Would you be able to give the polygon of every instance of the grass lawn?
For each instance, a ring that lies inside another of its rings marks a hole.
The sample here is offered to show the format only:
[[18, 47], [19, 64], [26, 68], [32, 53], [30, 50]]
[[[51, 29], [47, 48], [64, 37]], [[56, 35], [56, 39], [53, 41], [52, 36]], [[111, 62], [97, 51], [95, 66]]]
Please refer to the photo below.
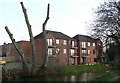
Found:
[[106, 72], [106, 73], [102, 75], [92, 79], [88, 82], [92, 83], [94, 83], [92, 82], [97, 83], [99, 80], [99, 82], [102, 81], [106, 81], [111, 78], [116, 76], [120, 76], [120, 71], [109, 71], [111, 72]]
[[62, 73], [67, 74], [78, 74], [88, 72], [92, 72], [90, 73], [95, 72], [97, 73], [98, 72], [105, 71], [106, 68], [105, 65], [101, 65], [95, 64], [97, 65], [69, 65], [64, 67], [66, 68], [63, 68]]

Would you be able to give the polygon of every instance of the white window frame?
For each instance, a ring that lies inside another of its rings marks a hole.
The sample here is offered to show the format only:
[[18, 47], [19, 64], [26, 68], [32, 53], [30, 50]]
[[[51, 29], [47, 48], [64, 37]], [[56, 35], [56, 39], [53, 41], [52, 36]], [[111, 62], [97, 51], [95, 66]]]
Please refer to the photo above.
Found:
[[88, 54], [92, 53], [90, 52], [92, 51], [88, 50]]
[[51, 39], [47, 39], [47, 41], [48, 45], [52, 45], [53, 40]]
[[90, 42], [88, 42], [88, 46], [90, 46]]
[[72, 41], [72, 47], [76, 46], [75, 45], [75, 41]]
[[65, 49], [63, 49], [63, 53], [66, 54], [67, 52], [67, 50]]
[[82, 42], [82, 48], [86, 48], [87, 46], [86, 47], [86, 42]]
[[67, 40], [63, 40], [63, 45], [67, 45]]
[[51, 48], [49, 48], [48, 51], [48, 56], [52, 56], [53, 52]]
[[93, 43], [93, 47], [95, 47], [95, 43]]
[[60, 49], [58, 47], [56, 50], [57, 55], [59, 53]]
[[86, 50], [82, 50], [82, 54], [88, 54], [86, 53], [87, 51]]
[[75, 50], [73, 49], [71, 49], [71, 55], [72, 57], [75, 53]]
[[59, 44], [60, 42], [60, 40], [58, 39], [56, 39], [56, 44]]

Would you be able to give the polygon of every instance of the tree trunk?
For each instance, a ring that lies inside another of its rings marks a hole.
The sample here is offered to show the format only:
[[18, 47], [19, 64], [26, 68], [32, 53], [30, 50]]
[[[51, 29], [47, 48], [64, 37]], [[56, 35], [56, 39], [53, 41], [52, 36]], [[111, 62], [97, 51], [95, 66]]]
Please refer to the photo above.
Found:
[[29, 22], [27, 14], [27, 10], [25, 8], [22, 1], [21, 3], [20, 1], [20, 5], [21, 4], [24, 15], [26, 23], [28, 28], [30, 39], [31, 46], [32, 52], [32, 63], [31, 70], [30, 74], [33, 75], [31, 74], [35, 73], [36, 65], [35, 59], [36, 53], [35, 44], [32, 32], [31, 26]]
[[46, 19], [43, 24], [43, 32], [44, 44], [45, 45], [44, 48], [45, 46], [44, 51], [44, 59], [43, 66], [46, 67], [47, 66], [48, 58], [48, 49], [47, 38], [47, 34], [45, 28], [46, 25], [48, 20], [49, 20], [49, 5], [51, 4], [48, 4], [47, 12], [47, 16]]
[[26, 61], [25, 63], [26, 60], [24, 58], [24, 54], [21, 49], [22, 48], [18, 47], [18, 45], [16, 43], [15, 39], [13, 37], [13, 33], [12, 35], [7, 26], [5, 28], [13, 44], [15, 48], [19, 54], [21, 58], [23, 66], [24, 72], [28, 73], [29, 71], [27, 65]]

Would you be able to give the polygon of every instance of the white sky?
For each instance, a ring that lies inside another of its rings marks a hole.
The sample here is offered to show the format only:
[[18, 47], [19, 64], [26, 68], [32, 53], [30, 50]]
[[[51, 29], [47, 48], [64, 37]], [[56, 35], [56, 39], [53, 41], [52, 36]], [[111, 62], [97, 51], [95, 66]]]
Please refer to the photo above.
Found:
[[23, 1], [24, 5], [27, 10], [27, 12], [30, 24], [32, 25], [33, 36], [35, 36], [40, 33], [42, 32], [42, 24], [44, 21], [46, 17], [47, 9], [47, 4], [50, 3], [50, 18], [48, 21], [46, 28], [48, 30], [50, 30], [62, 32], [67, 35], [71, 37], [75, 36], [76, 34], [80, 34], [87, 35], [89, 31], [90, 31], [89, 26], [90, 23], [93, 18], [93, 9], [97, 7], [100, 4], [98, 3], [105, 1], [103, 0], [0, 0], [0, 44], [1, 46], [4, 42], [8, 43], [12, 42], [11, 41], [7, 33], [4, 28], [6, 26], [8, 26], [9, 29], [13, 35], [16, 40], [16, 41], [23, 40], [29, 40], [29, 36], [27, 27], [25, 21], [24, 17], [20, 3], [20, 1]]

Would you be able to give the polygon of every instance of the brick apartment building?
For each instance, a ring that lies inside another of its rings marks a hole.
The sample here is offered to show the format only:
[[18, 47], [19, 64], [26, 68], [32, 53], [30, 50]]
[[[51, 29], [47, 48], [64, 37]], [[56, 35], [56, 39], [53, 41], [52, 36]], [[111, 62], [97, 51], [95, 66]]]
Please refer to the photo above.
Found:
[[[60, 64], [96, 64], [95, 59], [95, 58], [102, 53], [100, 53], [101, 51], [101, 46], [102, 44], [100, 40], [91, 38], [91, 37], [83, 35], [77, 35], [72, 38], [60, 32], [52, 31], [47, 31], [47, 35], [48, 49], [48, 59], [49, 63], [51, 62], [56, 63], [52, 61], [56, 61], [57, 57], [59, 60]], [[36, 48], [37, 56], [37, 62], [38, 62], [42, 61], [43, 63], [44, 55], [43, 57], [44, 53], [44, 48], [43, 33], [41, 33], [34, 37], [35, 39]]]
[[98, 39], [94, 39], [88, 36], [82, 35], [77, 35], [73, 37], [73, 38], [77, 40], [77, 44], [78, 48], [77, 53], [79, 57], [78, 58], [78, 64], [96, 64], [95, 60], [97, 57], [97, 56], [101, 55], [102, 50], [101, 46], [102, 44], [100, 40]]
[[[60, 32], [51, 31], [47, 31], [47, 35], [48, 49], [48, 63], [56, 63], [56, 62], [58, 58], [59, 63], [64, 64], [68, 64], [69, 60], [70, 50], [69, 51], [70, 47], [70, 46], [69, 42], [70, 44], [71, 37], [68, 36]], [[37, 60], [35, 60], [39, 63], [42, 63], [44, 58], [44, 46], [43, 33], [42, 33], [38, 34], [38, 35], [34, 37], [36, 46], [37, 57], [36, 55], [37, 59], [36, 57]]]
[[[20, 61], [20, 56], [16, 50], [12, 43], [7, 43], [9, 44], [3, 43], [5, 44], [1, 46], [2, 48], [2, 56], [5, 57], [6, 57], [6, 61], [9, 62], [16, 61]], [[29, 61], [30, 49], [30, 45], [29, 41], [20, 41], [16, 42], [17, 44], [22, 50], [25, 55], [24, 57], [25, 57], [27, 61]]]
[[[99, 55], [101, 55], [101, 48], [102, 44], [100, 40], [98, 39], [94, 39], [88, 36], [82, 35], [77, 35], [72, 38], [60, 32], [52, 31], [47, 30], [47, 34], [48, 50], [48, 63], [50, 64], [54, 64], [58, 62], [58, 63], [66, 65], [75, 64], [75, 65], [80, 64], [95, 64], [97, 63], [93, 60]], [[36, 53], [36, 61], [38, 64], [42, 64], [44, 59], [44, 46], [43, 33], [40, 33], [34, 37], [35, 41]], [[15, 49], [12, 43], [10, 43], [2, 45], [2, 55], [6, 55], [8, 61], [19, 61], [20, 59], [19, 55]], [[31, 61], [31, 51], [30, 42], [28, 41], [18, 41], [17, 43], [21, 48], [26, 56], [25, 57], [28, 62]]]

